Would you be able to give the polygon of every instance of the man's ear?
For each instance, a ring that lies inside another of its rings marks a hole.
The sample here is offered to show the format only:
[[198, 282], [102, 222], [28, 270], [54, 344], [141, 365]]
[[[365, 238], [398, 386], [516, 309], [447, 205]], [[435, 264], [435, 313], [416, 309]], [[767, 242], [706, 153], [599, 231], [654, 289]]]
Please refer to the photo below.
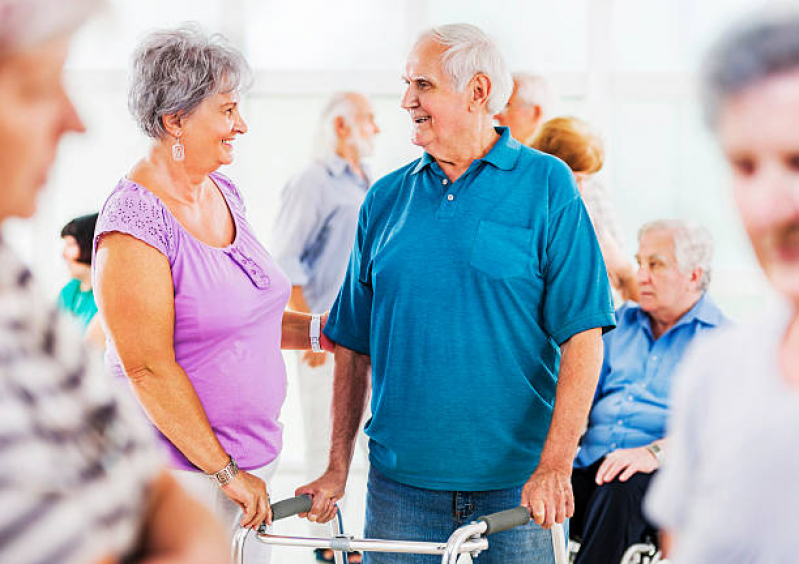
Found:
[[489, 96], [491, 92], [492, 85], [490, 79], [484, 74], [479, 73], [473, 77], [469, 84], [470, 100], [470, 111], [474, 111], [487, 106]]
[[345, 139], [350, 135], [351, 131], [350, 127], [342, 116], [337, 116], [334, 120], [334, 128], [336, 135], [338, 139]]
[[182, 132], [182, 117], [177, 114], [170, 114], [162, 116], [162, 122], [165, 129], [170, 136], [175, 137], [179, 137]]
[[697, 291], [701, 290], [700, 289], [701, 280], [703, 275], [703, 270], [700, 268], [694, 268], [691, 272], [690, 281], [693, 288]]

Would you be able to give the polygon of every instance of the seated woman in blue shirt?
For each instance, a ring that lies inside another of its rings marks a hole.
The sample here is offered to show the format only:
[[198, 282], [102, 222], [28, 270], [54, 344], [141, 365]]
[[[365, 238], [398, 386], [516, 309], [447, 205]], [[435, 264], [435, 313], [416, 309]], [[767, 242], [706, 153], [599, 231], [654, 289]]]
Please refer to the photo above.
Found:
[[92, 288], [91, 267], [93, 235], [98, 214], [94, 213], [73, 219], [66, 224], [61, 231], [61, 236], [64, 242], [62, 256], [72, 279], [59, 291], [58, 304], [60, 310], [67, 312], [77, 320], [85, 333], [97, 311]]

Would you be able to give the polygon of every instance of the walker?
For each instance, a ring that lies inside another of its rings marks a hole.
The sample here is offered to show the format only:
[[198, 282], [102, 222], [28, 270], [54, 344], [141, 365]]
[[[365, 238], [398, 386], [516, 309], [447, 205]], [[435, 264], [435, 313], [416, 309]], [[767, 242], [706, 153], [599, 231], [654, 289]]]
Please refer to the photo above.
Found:
[[[488, 535], [526, 524], [530, 521], [528, 510], [522, 506], [484, 516], [455, 530], [447, 541], [441, 543], [412, 541], [373, 539], [358, 539], [344, 534], [340, 510], [331, 522], [331, 538], [321, 538], [275, 535], [267, 531], [263, 523], [254, 535], [258, 541], [270, 545], [329, 549], [334, 551], [335, 564], [346, 564], [345, 554], [352, 551], [442, 555], [441, 564], [456, 564], [460, 555], [468, 553], [474, 558], [489, 547]], [[302, 495], [272, 504], [273, 522], [310, 510], [312, 503], [310, 496]], [[556, 564], [568, 564], [564, 526], [557, 524], [552, 527], [552, 543]], [[244, 545], [252, 530], [242, 528], [236, 532], [233, 539], [232, 564], [244, 564]]]

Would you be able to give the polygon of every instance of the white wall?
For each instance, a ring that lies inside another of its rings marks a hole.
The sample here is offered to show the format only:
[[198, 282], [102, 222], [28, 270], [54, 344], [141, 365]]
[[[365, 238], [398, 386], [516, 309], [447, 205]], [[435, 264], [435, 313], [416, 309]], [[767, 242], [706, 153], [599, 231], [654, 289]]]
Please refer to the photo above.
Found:
[[126, 109], [127, 63], [138, 38], [149, 29], [195, 19], [211, 30], [223, 32], [241, 47], [255, 68], [256, 84], [244, 97], [243, 110], [251, 131], [239, 141], [237, 161], [227, 170], [245, 193], [252, 222], [268, 247], [279, 192], [284, 182], [308, 159], [316, 117], [329, 92], [342, 88], [363, 90], [373, 98], [382, 131], [372, 167], [380, 174], [417, 157], [419, 151], [407, 141], [408, 123], [398, 104], [402, 86], [400, 79], [405, 53], [419, 31], [433, 24], [462, 21], [478, 24], [498, 40], [512, 69], [545, 73], [558, 93], [558, 110], [588, 119], [602, 132], [607, 148], [607, 169], [602, 173], [611, 190], [621, 219], [627, 251], [633, 255], [637, 226], [657, 217], [691, 217], [706, 223], [717, 239], [716, 279], [712, 291], [735, 317], [757, 309], [767, 295], [728, 195], [727, 178], [714, 145], [699, 120], [693, 78], [703, 50], [719, 30], [740, 13], [769, 3], [761, 0], [493, 0], [179, 0], [113, 0], [109, 11], [86, 26], [76, 39], [68, 68], [68, 84], [88, 128], [87, 134], [66, 140], [35, 219], [25, 224], [14, 222], [6, 228], [6, 236], [30, 262], [53, 295], [67, 276], [59, 260], [59, 228], [71, 217], [98, 209], [107, 193], [144, 151], [148, 142], [137, 130]]

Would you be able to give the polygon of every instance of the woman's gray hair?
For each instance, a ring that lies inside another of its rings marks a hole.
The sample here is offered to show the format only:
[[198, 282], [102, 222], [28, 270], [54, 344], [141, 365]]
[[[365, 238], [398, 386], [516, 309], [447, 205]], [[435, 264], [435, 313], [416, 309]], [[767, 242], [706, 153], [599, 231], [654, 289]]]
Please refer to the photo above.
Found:
[[356, 111], [357, 109], [352, 99], [354, 93], [341, 91], [334, 93], [324, 108], [321, 114], [317, 129], [317, 133], [314, 150], [315, 155], [319, 158], [325, 158], [336, 151], [338, 140], [336, 132], [335, 120], [339, 117], [343, 118], [346, 124], [354, 125]]
[[718, 41], [708, 54], [702, 70], [702, 101], [706, 121], [712, 128], [717, 125], [720, 108], [726, 101], [748, 87], [775, 75], [799, 69], [799, 12], [793, 11], [776, 13], [766, 17], [749, 18], [731, 30]]
[[489, 78], [491, 85], [487, 106], [488, 112], [493, 115], [501, 111], [505, 106], [512, 93], [513, 83], [502, 56], [495, 43], [479, 28], [470, 24], [449, 24], [431, 28], [420, 36], [419, 41], [430, 38], [447, 48], [442, 55], [442, 64], [457, 91], [462, 91], [476, 74], [484, 74]]
[[13, 51], [29, 48], [61, 34], [73, 31], [106, 3], [102, 0], [0, 0], [0, 55]]
[[671, 233], [674, 246], [674, 252], [678, 268], [681, 272], [688, 273], [698, 267], [703, 271], [699, 283], [699, 290], [704, 292], [709, 286], [711, 279], [712, 264], [714, 249], [714, 241], [709, 231], [698, 223], [694, 221], [677, 219], [664, 219], [646, 223], [639, 229], [638, 236], [639, 244], [645, 235], [654, 231], [665, 231]]
[[207, 35], [197, 24], [187, 24], [178, 28], [153, 32], [144, 38], [134, 53], [133, 58], [131, 85], [128, 98], [129, 109], [142, 131], [151, 138], [160, 139], [168, 135], [162, 120], [164, 115], [178, 114], [182, 116], [189, 116], [204, 99], [219, 92], [224, 93], [247, 88], [251, 81], [251, 71], [243, 55], [220, 34]]

